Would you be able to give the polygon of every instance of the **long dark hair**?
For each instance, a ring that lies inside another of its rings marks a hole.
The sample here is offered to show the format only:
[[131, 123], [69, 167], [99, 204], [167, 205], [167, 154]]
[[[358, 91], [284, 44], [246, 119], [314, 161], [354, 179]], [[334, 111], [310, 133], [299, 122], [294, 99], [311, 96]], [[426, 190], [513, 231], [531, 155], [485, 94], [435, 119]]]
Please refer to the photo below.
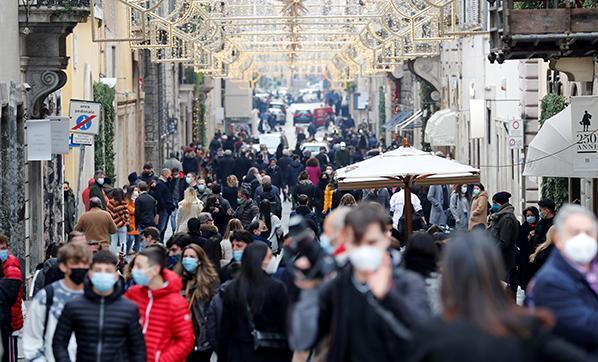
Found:
[[408, 241], [404, 255], [405, 265], [407, 269], [414, 271], [421, 275], [425, 278], [430, 276], [430, 274], [437, 271], [438, 255], [438, 249], [431, 235], [425, 232], [415, 232], [409, 241]]
[[241, 264], [241, 271], [239, 275], [235, 280], [232, 285], [234, 299], [238, 306], [243, 311], [250, 302], [251, 311], [255, 314], [261, 313], [266, 298], [268, 285], [266, 280], [270, 277], [262, 270], [262, 263], [267, 254], [268, 246], [264, 243], [256, 242], [250, 244], [244, 249]]
[[260, 218], [264, 221], [267, 227], [270, 232], [272, 231], [272, 224], [271, 219], [272, 215], [271, 206], [270, 202], [267, 200], [262, 200], [259, 205], [260, 214]]
[[480, 232], [473, 232], [468, 234], [462, 234], [452, 239], [443, 252], [442, 264], [443, 274], [441, 292], [442, 302], [444, 307], [443, 316], [446, 320], [462, 319], [493, 335], [504, 336], [511, 334], [526, 336], [530, 334], [529, 325], [530, 317], [539, 317], [546, 325], [550, 323], [546, 315], [531, 312], [523, 309], [514, 304], [507, 294], [501, 282], [505, 274], [505, 270], [500, 252], [494, 242]]

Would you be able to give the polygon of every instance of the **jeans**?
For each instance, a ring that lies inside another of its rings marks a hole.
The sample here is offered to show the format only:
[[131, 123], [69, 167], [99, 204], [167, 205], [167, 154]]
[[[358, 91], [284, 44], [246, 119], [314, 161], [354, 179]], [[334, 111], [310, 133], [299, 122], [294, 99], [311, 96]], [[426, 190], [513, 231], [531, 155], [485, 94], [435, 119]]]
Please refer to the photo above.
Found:
[[140, 236], [138, 235], [128, 235], [127, 243], [126, 247], [126, 251], [127, 255], [131, 250], [131, 247], [133, 247], [133, 251], [138, 254], [140, 247]]
[[160, 234], [161, 242], [164, 243], [164, 237], [166, 229], [171, 212], [167, 210], [161, 210], [159, 213], [159, 221], [158, 228], [160, 232]]
[[125, 245], [127, 241], [127, 226], [123, 226], [118, 228], [116, 233], [111, 235], [111, 240], [110, 251], [115, 254], [118, 254], [118, 249], [121, 245]]
[[176, 222], [177, 209], [175, 209], [172, 213], [170, 217], [170, 224], [172, 232], [172, 234], [175, 234], [176, 232], [177, 227]]

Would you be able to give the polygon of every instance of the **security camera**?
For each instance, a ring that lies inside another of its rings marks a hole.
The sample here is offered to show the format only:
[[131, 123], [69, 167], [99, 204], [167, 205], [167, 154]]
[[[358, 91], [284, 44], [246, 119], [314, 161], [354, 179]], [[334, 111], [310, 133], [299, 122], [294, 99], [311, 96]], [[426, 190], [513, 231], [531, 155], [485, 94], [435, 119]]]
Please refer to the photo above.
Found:
[[32, 88], [30, 84], [25, 82], [26, 83], [22, 83], [22, 87], [24, 91], [29, 92], [31, 89]]

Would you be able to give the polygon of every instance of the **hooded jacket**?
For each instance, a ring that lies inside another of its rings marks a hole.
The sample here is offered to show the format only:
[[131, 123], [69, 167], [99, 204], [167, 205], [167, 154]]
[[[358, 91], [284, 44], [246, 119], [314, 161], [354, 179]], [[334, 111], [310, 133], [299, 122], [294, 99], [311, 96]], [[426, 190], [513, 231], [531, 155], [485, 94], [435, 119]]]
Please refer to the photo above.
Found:
[[489, 230], [496, 242], [502, 254], [506, 271], [509, 272], [515, 265], [515, 249], [519, 231], [519, 223], [514, 214], [514, 207], [507, 203], [501, 206], [499, 211], [490, 216], [490, 223]]
[[193, 326], [188, 306], [184, 297], [180, 295], [182, 284], [181, 278], [173, 272], [165, 269], [163, 273], [165, 284], [163, 288], [153, 291], [146, 287], [137, 285], [129, 289], [125, 296], [139, 306], [140, 320], [147, 348], [147, 361], [173, 362], [178, 361], [184, 361], [193, 349], [195, 341]]
[[469, 223], [469, 227], [470, 231], [475, 225], [481, 224], [485, 226], [487, 225], [488, 209], [488, 193], [485, 191], [481, 191], [479, 195], [473, 198], [471, 206], [471, 210]]
[[77, 342], [76, 361], [108, 361], [112, 362], [123, 361], [137, 361], [141, 362], [146, 360], [145, 345], [139, 322], [139, 312], [135, 305], [122, 297], [122, 283], [116, 282], [113, 293], [105, 297], [96, 294], [89, 279], [85, 281], [84, 295], [77, 297], [66, 303], [55, 330], [52, 344], [55, 361], [70, 361], [68, 347], [73, 332]]

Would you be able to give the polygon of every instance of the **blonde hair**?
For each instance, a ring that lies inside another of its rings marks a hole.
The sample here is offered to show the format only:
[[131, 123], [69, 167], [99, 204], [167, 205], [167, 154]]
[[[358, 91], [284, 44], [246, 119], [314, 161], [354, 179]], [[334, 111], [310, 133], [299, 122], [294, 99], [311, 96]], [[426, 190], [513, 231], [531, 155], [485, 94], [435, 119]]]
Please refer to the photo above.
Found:
[[530, 255], [529, 259], [530, 263], [534, 263], [536, 258], [542, 251], [546, 250], [549, 246], [553, 244], [553, 240], [556, 230], [556, 228], [553, 224], [548, 230], [546, 234], [546, 240], [541, 244], [537, 246], [534, 252]]
[[228, 240], [230, 240], [230, 237], [233, 232], [238, 230], [242, 230], [244, 229], [243, 225], [239, 219], [233, 218], [228, 223], [224, 234], [223, 239]]
[[234, 175], [229, 175], [226, 180], [228, 186], [231, 187], [238, 187], [239, 183], [237, 177]]
[[198, 200], [197, 196], [197, 192], [193, 187], [189, 187], [185, 190], [184, 194], [184, 198], [181, 204], [181, 208], [182, 208], [186, 210], [190, 210], [192, 207], [193, 203], [197, 200]]

